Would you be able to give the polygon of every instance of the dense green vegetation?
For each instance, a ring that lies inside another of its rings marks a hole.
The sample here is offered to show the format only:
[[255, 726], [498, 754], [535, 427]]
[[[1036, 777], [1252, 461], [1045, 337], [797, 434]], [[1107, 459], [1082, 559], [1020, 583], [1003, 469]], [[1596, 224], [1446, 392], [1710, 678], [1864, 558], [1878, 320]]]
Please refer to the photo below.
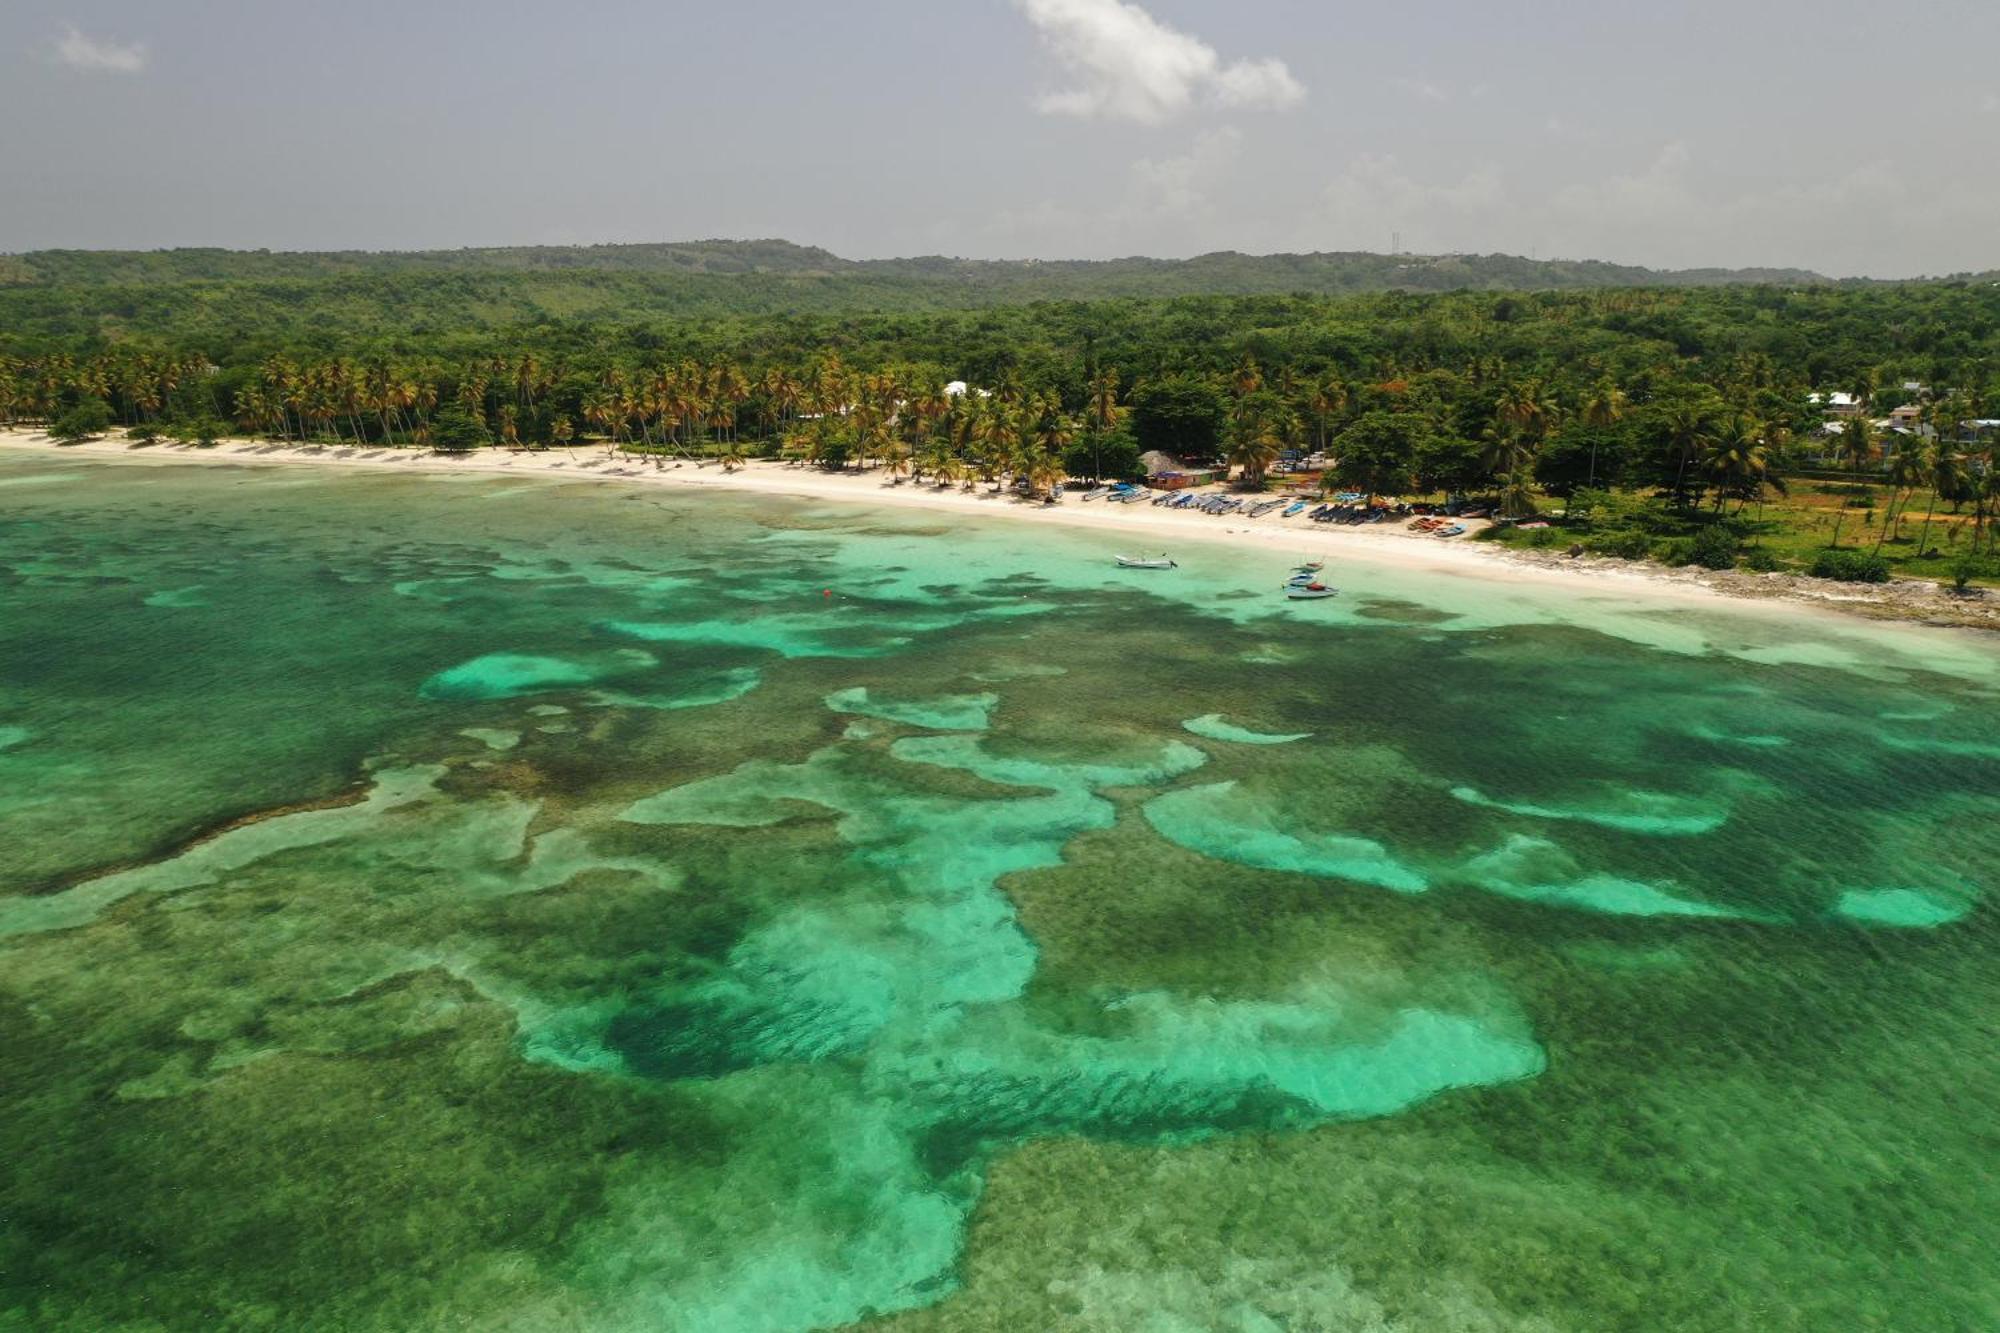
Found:
[[[418, 277], [429, 275], [525, 275], [655, 279], [665, 294], [708, 301], [725, 310], [762, 313], [789, 299], [808, 309], [945, 308], [1040, 300], [1216, 294], [1348, 293], [1389, 289], [1422, 291], [1697, 286], [1742, 282], [1800, 285], [1826, 282], [1818, 274], [1790, 269], [1660, 271], [1591, 261], [1539, 261], [1504, 255], [1383, 255], [1354, 252], [1253, 256], [1225, 251], [1188, 260], [1034, 261], [974, 260], [938, 257], [858, 261], [778, 240], [470, 249], [418, 252], [239, 252], [211, 249], [149, 251], [46, 251], [0, 258], [0, 287], [154, 287], [164, 284]], [[671, 281], [693, 277], [768, 280], [700, 283]], [[558, 284], [525, 284], [514, 290], [547, 294]], [[644, 291], [640, 284], [623, 284], [628, 297]]]
[[[1960, 423], [2000, 414], [2000, 285], [1980, 278], [1925, 284], [1830, 284], [1618, 285], [1664, 275], [1594, 266], [1313, 256], [1037, 265], [921, 260], [858, 263], [776, 242], [391, 254], [45, 253], [15, 258], [0, 273], [0, 421], [48, 424], [75, 438], [105, 426], [203, 441], [226, 432], [430, 448], [561, 445], [592, 436], [634, 450], [789, 455], [818, 465], [880, 462], [945, 482], [1016, 475], [1043, 489], [1067, 475], [1128, 474], [1143, 449], [1235, 465], [1255, 485], [1286, 455], [1325, 454], [1328, 483], [1372, 492], [1483, 495], [1518, 517], [1585, 489], [1617, 500], [1520, 541], [1577, 537], [1588, 547], [1724, 566], [1748, 558], [1805, 568], [1816, 548], [1858, 544], [1931, 573], [1994, 544], [1992, 439]], [[1873, 477], [1887, 500], [1808, 543], [1786, 542], [1785, 477], [1810, 468], [1840, 483]], [[1858, 392], [1876, 413], [1914, 402], [1928, 437], [1823, 434], [1811, 392]], [[1515, 280], [1544, 290], [1326, 293], [1344, 286], [1389, 286], [1403, 272], [1416, 283]], [[1211, 294], [1035, 300], [1193, 287]]]

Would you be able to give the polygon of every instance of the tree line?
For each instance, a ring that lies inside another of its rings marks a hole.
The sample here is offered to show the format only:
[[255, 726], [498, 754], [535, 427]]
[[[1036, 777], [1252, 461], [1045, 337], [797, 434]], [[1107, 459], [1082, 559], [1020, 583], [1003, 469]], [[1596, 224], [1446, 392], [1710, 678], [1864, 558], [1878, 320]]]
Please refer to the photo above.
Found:
[[[226, 433], [386, 448], [562, 447], [588, 439], [659, 457], [780, 455], [815, 465], [881, 465], [938, 479], [1019, 478], [1044, 491], [1059, 478], [1130, 476], [1150, 449], [1193, 463], [1231, 464], [1253, 485], [1286, 457], [1320, 455], [1331, 483], [1372, 493], [1488, 493], [1514, 513], [1583, 488], [1648, 488], [1683, 510], [1753, 503], [1799, 466], [1830, 465], [1891, 480], [1897, 492], [1972, 506], [1980, 529], [1993, 507], [1991, 438], [1958, 439], [1958, 422], [2000, 413], [2000, 289], [1951, 284], [1839, 292], [1768, 289], [1323, 298], [1202, 298], [841, 320], [686, 321], [647, 329], [521, 329], [510, 335], [372, 333], [350, 351], [191, 338], [182, 344], [0, 337], [0, 421], [213, 438]], [[1930, 436], [1878, 438], [1864, 417], [1830, 438], [1808, 393], [1839, 388], [1879, 410], [1919, 400]]]

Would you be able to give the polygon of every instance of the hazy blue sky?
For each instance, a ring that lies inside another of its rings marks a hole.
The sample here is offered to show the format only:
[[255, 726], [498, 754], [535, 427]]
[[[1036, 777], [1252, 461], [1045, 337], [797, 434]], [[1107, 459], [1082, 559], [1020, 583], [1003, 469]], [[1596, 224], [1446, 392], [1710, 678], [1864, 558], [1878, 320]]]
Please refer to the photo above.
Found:
[[0, 246], [374, 248], [780, 236], [861, 258], [926, 253], [1059, 257], [1346, 249], [1493, 250], [1675, 266], [1797, 264], [1839, 274], [1907, 275], [2000, 265], [2000, 0], [1914, 0], [1897, 7], [1837, 0], [1498, 0], [1359, 5], [1318, 0], [908, 0], [532, 3], [527, 0], [3, 0], [0, 15]]

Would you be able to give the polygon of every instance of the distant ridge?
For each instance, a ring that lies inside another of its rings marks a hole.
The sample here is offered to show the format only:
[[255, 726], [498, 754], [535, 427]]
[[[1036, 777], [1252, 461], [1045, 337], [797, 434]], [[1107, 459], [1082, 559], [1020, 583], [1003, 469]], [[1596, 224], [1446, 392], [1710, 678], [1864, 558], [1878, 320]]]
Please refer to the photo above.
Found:
[[576, 246], [530, 246], [421, 251], [236, 251], [207, 248], [136, 251], [49, 250], [0, 257], [0, 283], [11, 285], [148, 285], [164, 282], [304, 280], [409, 273], [643, 274], [885, 280], [948, 285], [993, 299], [1052, 299], [1195, 294], [1334, 293], [1377, 291], [1517, 290], [1753, 284], [1820, 285], [1833, 280], [1808, 270], [1789, 268], [1658, 270], [1591, 260], [1537, 260], [1507, 255], [1385, 255], [1363, 252], [1250, 255], [1226, 250], [1183, 260], [1134, 257], [1109, 260], [977, 260], [937, 256], [858, 261], [780, 239]]
[[387, 337], [549, 326], [651, 338], [665, 325], [710, 320], [933, 315], [1035, 305], [1198, 299], [1277, 302], [1470, 292], [1480, 294], [1694, 289], [1754, 284], [1828, 290], [1892, 285], [1785, 268], [1660, 270], [1595, 261], [1538, 260], [1506, 255], [1385, 255], [1360, 252], [1259, 255], [1220, 252], [1187, 259], [979, 260], [938, 256], [856, 261], [820, 248], [767, 239], [583, 246], [533, 246], [402, 252], [291, 252], [184, 249], [145, 251], [50, 250], [0, 257], [0, 352], [24, 339], [202, 338], [222, 347], [241, 339], [312, 340], [344, 328]]

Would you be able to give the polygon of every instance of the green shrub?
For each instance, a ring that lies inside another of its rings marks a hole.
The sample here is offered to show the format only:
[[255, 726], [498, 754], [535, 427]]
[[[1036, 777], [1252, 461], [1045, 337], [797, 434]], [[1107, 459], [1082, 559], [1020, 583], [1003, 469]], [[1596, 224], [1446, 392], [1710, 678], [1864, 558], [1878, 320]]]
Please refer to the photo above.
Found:
[[1741, 552], [1739, 559], [1740, 566], [1751, 571], [1763, 573], [1776, 571], [1781, 567], [1780, 560], [1766, 547], [1751, 547]]
[[1670, 567], [1683, 567], [1694, 562], [1695, 546], [1694, 540], [1689, 538], [1671, 538], [1654, 544], [1651, 553], [1654, 560]]
[[1821, 551], [1815, 558], [1808, 572], [1812, 577], [1846, 582], [1883, 583], [1889, 581], [1890, 571], [1887, 562], [1872, 553], [1842, 548]]
[[462, 408], [453, 405], [438, 413], [434, 428], [434, 437], [437, 448], [442, 451], [454, 451], [480, 448], [491, 444], [491, 435], [484, 421], [473, 416]]
[[167, 432], [177, 442], [205, 447], [214, 445], [228, 431], [224, 422], [211, 417], [199, 417], [173, 422]]
[[1737, 565], [1739, 541], [1735, 534], [1719, 523], [1704, 528], [1692, 538], [1689, 550], [1689, 561], [1706, 568], [1717, 570], [1731, 569]]
[[1587, 549], [1603, 554], [1623, 559], [1638, 560], [1647, 558], [1651, 553], [1652, 541], [1645, 533], [1625, 531], [1602, 534], [1585, 539]]
[[63, 442], [78, 442], [103, 435], [109, 428], [112, 418], [108, 405], [99, 399], [89, 397], [56, 418], [49, 430], [50, 437]]
[[1991, 576], [1994, 572], [1993, 563], [1976, 552], [1968, 550], [1957, 557], [1950, 568], [1953, 590], [1964, 594], [1974, 579]]

